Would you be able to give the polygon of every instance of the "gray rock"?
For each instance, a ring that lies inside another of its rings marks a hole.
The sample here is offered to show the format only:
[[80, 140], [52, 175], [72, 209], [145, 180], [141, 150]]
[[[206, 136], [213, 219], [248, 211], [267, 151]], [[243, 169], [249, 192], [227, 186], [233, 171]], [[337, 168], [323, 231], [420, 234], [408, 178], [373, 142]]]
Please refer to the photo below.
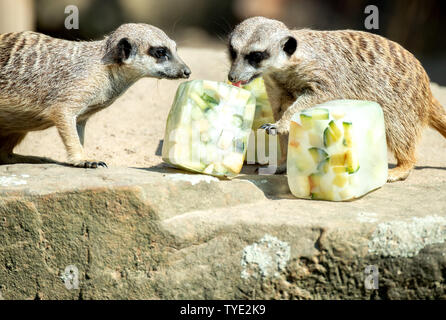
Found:
[[[446, 298], [446, 236], [446, 172], [435, 169], [415, 170], [414, 175], [405, 182], [390, 184], [353, 202], [338, 203], [294, 199], [289, 192], [285, 176], [266, 176], [244, 175], [232, 180], [222, 180], [161, 167], [146, 169], [117, 168], [88, 170], [52, 165], [14, 165], [0, 167], [0, 292], [4, 299], [300, 299], [405, 299]], [[378, 273], [378, 290], [366, 290], [366, 266], [377, 266]], [[419, 175], [436, 175], [424, 183]]]

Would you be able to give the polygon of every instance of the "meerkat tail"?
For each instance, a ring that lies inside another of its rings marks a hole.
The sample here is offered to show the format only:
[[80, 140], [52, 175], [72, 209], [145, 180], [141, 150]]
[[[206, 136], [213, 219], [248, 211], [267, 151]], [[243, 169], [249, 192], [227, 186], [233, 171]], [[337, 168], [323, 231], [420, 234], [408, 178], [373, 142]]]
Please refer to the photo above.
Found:
[[440, 133], [446, 138], [446, 111], [437, 99], [433, 98], [433, 106], [429, 119], [429, 125]]

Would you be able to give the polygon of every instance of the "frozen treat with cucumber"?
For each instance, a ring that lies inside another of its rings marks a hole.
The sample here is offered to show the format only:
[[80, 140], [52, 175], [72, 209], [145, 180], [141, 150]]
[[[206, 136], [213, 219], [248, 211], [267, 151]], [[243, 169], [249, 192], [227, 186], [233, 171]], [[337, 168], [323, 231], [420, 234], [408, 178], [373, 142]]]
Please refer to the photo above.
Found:
[[255, 97], [248, 91], [226, 83], [202, 80], [195, 80], [182, 83], [178, 89], [172, 107], [168, 116], [162, 153], [163, 160], [175, 166], [196, 172], [219, 176], [233, 177], [240, 172], [244, 162], [248, 141], [252, 126], [255, 110]]
[[256, 106], [253, 124], [254, 139], [250, 139], [248, 148], [247, 159], [246, 159], [248, 163], [256, 163], [265, 164], [269, 162], [270, 153], [269, 152], [270, 146], [276, 146], [276, 160], [279, 161], [281, 157], [280, 142], [279, 144], [278, 136], [272, 136], [265, 134], [264, 130], [257, 131], [263, 124], [270, 123], [274, 123], [275, 121], [270, 103], [267, 94], [263, 78], [259, 77], [246, 84], [236, 83], [231, 83], [234, 85], [250, 91], [254, 96], [256, 100]]
[[295, 197], [323, 200], [339, 201], [352, 200], [380, 187], [386, 183], [388, 171], [386, 137], [383, 113], [380, 105], [374, 102], [353, 100], [337, 100], [324, 103], [303, 111], [294, 115], [290, 125], [287, 164], [288, 183], [292, 193]]

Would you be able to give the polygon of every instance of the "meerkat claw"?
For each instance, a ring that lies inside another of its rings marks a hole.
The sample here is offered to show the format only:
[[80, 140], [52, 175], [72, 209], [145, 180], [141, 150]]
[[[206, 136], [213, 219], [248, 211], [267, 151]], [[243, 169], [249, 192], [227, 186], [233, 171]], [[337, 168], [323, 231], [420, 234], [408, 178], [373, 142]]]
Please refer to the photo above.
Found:
[[74, 166], [84, 168], [96, 168], [101, 167], [108, 168], [107, 164], [105, 162], [99, 161], [86, 161], [74, 165]]
[[277, 135], [277, 126], [273, 124], [264, 124], [258, 129], [262, 129], [266, 130], [267, 134], [270, 135]]

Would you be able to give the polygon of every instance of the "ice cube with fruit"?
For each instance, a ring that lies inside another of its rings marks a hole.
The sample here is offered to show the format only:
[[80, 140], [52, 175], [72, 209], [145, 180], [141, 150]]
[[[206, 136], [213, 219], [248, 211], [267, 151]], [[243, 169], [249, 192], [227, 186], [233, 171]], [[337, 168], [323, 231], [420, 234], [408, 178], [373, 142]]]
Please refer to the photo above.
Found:
[[314, 107], [295, 114], [292, 119], [290, 124], [287, 165], [288, 183], [292, 193], [295, 197], [323, 200], [339, 201], [352, 200], [380, 187], [386, 183], [388, 171], [385, 127], [383, 113], [380, 105], [374, 102], [354, 100], [335, 100], [318, 105]]
[[220, 82], [201, 80], [193, 80], [181, 84], [178, 89], [171, 109], [168, 116], [162, 152], [163, 160], [175, 166], [192, 171], [218, 176], [232, 177], [238, 174], [242, 168], [255, 111], [255, 98], [249, 91]]

